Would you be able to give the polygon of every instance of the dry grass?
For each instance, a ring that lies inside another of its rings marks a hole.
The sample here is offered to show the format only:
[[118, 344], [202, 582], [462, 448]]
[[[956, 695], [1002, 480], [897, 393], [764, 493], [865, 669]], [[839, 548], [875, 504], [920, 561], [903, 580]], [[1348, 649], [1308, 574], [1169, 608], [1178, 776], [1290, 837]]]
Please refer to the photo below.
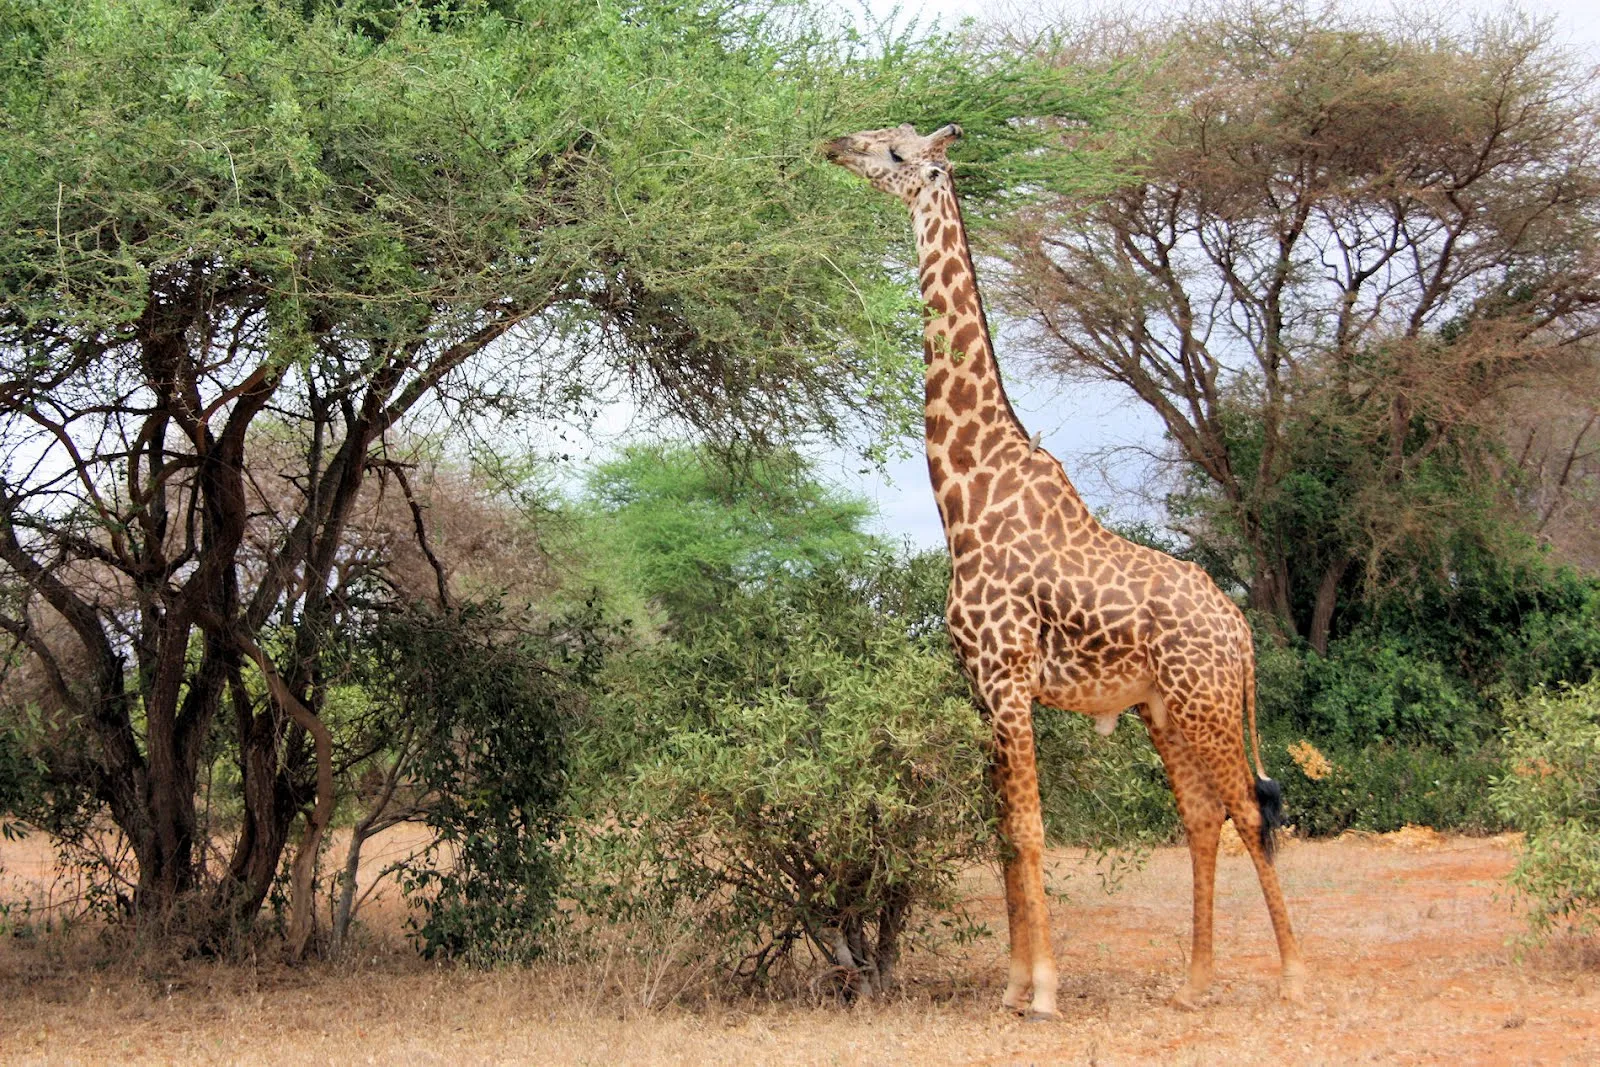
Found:
[[1521, 929], [1501, 886], [1512, 859], [1508, 839], [1454, 839], [1415, 831], [1403, 837], [1290, 843], [1278, 861], [1313, 972], [1308, 1003], [1292, 1008], [1276, 1000], [1275, 953], [1250, 865], [1238, 857], [1224, 859], [1218, 898], [1219, 979], [1209, 1003], [1192, 1015], [1166, 1007], [1188, 947], [1188, 861], [1183, 849], [1162, 849], [1108, 897], [1093, 867], [1073, 852], [1056, 854], [1058, 882], [1068, 898], [1053, 905], [1062, 976], [1062, 1022], [1029, 1026], [997, 1009], [1004, 970], [1003, 911], [993, 873], [974, 870], [967, 885], [976, 910], [996, 931], [974, 944], [910, 958], [905, 991], [888, 1002], [850, 1008], [721, 1000], [648, 1011], [639, 1007], [646, 969], [609, 960], [482, 973], [425, 965], [400, 944], [393, 902], [371, 913], [368, 949], [357, 962], [303, 967], [103, 960], [103, 948], [15, 940], [0, 948], [0, 1058], [7, 1062], [472, 1063], [856, 1063], [1089, 1062], [1099, 1063], [1600, 1062], [1600, 990], [1592, 952], [1575, 945], [1518, 959], [1508, 943]]

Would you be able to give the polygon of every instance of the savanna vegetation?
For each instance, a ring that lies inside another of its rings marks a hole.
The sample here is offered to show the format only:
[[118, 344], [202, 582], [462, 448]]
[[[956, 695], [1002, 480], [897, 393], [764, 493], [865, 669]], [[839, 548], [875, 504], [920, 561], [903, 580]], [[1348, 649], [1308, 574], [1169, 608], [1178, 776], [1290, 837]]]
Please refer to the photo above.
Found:
[[[0, 1], [0, 830], [46, 834], [90, 873], [92, 910], [140, 936], [204, 955], [279, 943], [291, 957], [343, 953], [358, 934], [363, 843], [400, 821], [424, 824], [430, 844], [395, 864], [422, 953], [486, 964], [623, 942], [664, 966], [715, 968], [762, 989], [794, 988], [820, 962], [855, 995], [889, 988], [909, 940], [969, 933], [953, 890], [960, 872], [1000, 854], [987, 787], [986, 729], [942, 633], [947, 559], [873, 534], [871, 508], [818, 476], [819, 450], [916, 447], [918, 315], [903, 216], [822, 164], [814, 146], [842, 130], [959, 119], [958, 175], [1021, 369], [1112, 383], [1151, 408], [1164, 425], [1146, 511], [1123, 532], [1198, 563], [1251, 611], [1264, 751], [1302, 835], [1403, 826], [1530, 833], [1515, 880], [1542, 928], [1593, 921], [1595, 676], [1600, 664], [1596, 332], [1600, 321], [1600, 147], [1593, 77], [1539, 25], [1510, 15], [1470, 30], [1241, 3], [1165, 20], [976, 27], [956, 34], [861, 27], [800, 3]], [[1048, 829], [1062, 842], [1111, 849], [1169, 841], [1180, 831], [1158, 757], [1132, 723], [1103, 740], [1080, 715], [1038, 716]], [[569, 457], [601, 414], [621, 409], [642, 432], [579, 472]]]

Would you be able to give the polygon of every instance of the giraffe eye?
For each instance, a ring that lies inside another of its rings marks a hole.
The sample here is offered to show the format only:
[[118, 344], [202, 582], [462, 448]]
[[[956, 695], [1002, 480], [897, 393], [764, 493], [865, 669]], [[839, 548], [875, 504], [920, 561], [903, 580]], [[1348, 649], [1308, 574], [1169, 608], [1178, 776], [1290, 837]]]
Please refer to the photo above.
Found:
[[899, 164], [905, 161], [894, 148], [890, 147], [887, 151], [892, 162]]

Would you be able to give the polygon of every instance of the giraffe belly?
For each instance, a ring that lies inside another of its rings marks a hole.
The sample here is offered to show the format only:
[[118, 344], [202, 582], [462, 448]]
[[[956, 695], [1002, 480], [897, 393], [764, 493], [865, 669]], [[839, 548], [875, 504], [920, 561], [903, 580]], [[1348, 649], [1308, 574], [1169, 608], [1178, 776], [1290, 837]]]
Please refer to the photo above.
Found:
[[[1114, 716], [1132, 706], [1149, 702], [1155, 699], [1157, 692], [1153, 675], [1139, 669], [1130, 669], [1122, 670], [1111, 668], [1099, 677], [1087, 676], [1082, 672], [1045, 667], [1037, 698], [1039, 702], [1049, 707], [1086, 714], [1101, 719], [1106, 716]], [[1104, 721], [1097, 725], [1106, 733]]]

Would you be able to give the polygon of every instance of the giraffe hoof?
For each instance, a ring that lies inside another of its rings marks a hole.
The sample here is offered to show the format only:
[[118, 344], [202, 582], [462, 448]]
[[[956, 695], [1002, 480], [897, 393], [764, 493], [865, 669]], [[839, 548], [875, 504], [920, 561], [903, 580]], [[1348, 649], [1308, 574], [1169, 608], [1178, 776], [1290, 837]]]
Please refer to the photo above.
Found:
[[1171, 1006], [1182, 1011], [1191, 1012], [1199, 1010], [1199, 1002], [1202, 994], [1190, 989], [1187, 985], [1177, 991], [1171, 998], [1169, 1002]]
[[1305, 990], [1306, 972], [1303, 964], [1292, 963], [1285, 967], [1281, 978], [1280, 991], [1280, 999], [1289, 1004], [1298, 1005], [1305, 1003]]
[[1058, 1020], [1059, 1016], [1056, 1012], [1052, 1011], [1049, 1012], [1037, 1010], [1029, 1010], [1024, 1017], [1024, 1022], [1029, 1023], [1041, 1023], [1054, 1022]]

